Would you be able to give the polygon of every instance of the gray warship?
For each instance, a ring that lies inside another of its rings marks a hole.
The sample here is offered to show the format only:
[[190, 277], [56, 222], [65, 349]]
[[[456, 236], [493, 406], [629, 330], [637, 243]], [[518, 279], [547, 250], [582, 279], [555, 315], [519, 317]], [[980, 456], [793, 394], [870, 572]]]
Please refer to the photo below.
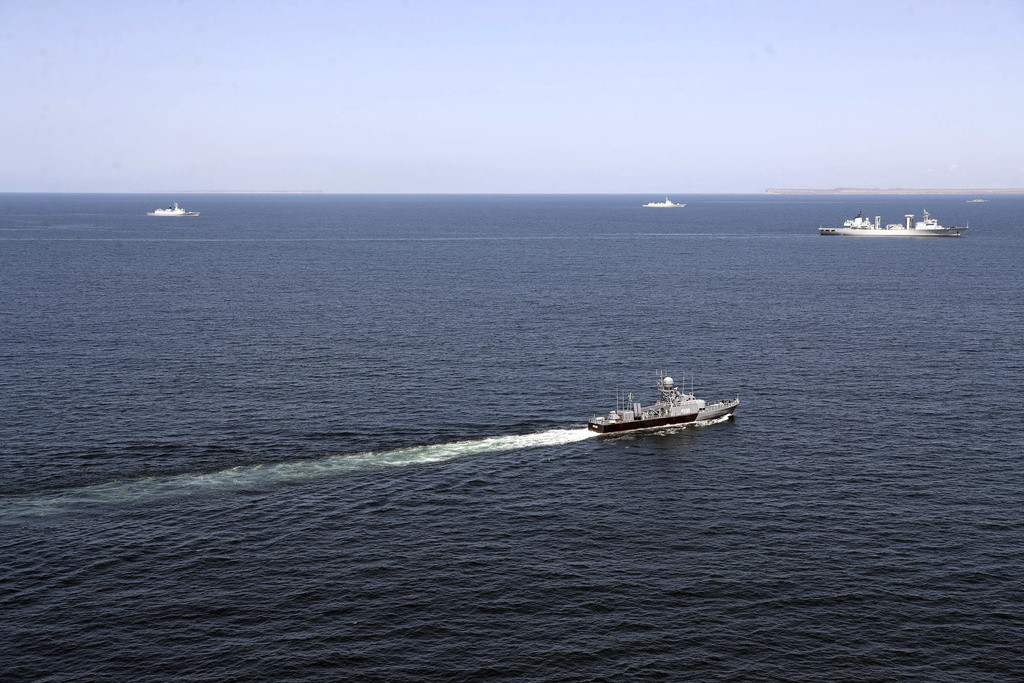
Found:
[[732, 415], [740, 402], [738, 397], [709, 404], [693, 395], [684, 393], [677, 388], [672, 377], [661, 376], [658, 381], [660, 400], [646, 407], [634, 401], [631, 393], [618, 397], [616, 409], [603, 416], [595, 416], [588, 423], [588, 430], [600, 433], [609, 433], [676, 425], [709, 420]]

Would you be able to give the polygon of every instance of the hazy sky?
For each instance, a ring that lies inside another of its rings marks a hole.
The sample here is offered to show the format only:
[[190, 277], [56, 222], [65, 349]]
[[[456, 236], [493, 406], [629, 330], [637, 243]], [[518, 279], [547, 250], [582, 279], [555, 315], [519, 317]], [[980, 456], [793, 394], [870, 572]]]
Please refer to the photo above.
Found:
[[1024, 187], [1024, 1], [984, 2], [616, 2], [543, 0], [535, 2], [216, 2], [61, 2], [0, 0], [0, 191], [322, 190], [328, 192], [761, 192], [767, 187]]

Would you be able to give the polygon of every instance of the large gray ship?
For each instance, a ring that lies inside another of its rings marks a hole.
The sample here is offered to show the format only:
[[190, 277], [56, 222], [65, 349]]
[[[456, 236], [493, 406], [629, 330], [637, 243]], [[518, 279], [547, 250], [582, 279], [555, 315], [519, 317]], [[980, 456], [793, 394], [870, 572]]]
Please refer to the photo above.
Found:
[[885, 228], [881, 228], [881, 216], [876, 216], [873, 224], [868, 218], [862, 217], [860, 211], [854, 219], [845, 221], [842, 228], [824, 227], [819, 227], [819, 235], [826, 235], [918, 237], [938, 237], [943, 236], [960, 237], [969, 227], [946, 227], [939, 225], [937, 220], [930, 217], [929, 211], [924, 210], [924, 221], [914, 221], [914, 214], [905, 214], [904, 224], [888, 224]]
[[588, 423], [588, 429], [600, 433], [609, 433], [668, 426], [711, 420], [732, 415], [740, 402], [738, 397], [709, 404], [693, 395], [680, 391], [671, 377], [663, 376], [658, 379], [659, 401], [646, 407], [634, 401], [631, 393], [618, 397], [616, 409], [603, 416], [595, 416]]

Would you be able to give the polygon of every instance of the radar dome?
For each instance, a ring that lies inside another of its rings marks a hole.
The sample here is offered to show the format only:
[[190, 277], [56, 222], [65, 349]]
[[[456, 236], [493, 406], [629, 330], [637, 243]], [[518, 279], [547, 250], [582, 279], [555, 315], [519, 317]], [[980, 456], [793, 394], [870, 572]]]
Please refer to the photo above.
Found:
[[663, 384], [666, 388], [670, 388], [672, 387], [674, 383], [672, 378], [670, 377], [664, 377], [663, 380]]

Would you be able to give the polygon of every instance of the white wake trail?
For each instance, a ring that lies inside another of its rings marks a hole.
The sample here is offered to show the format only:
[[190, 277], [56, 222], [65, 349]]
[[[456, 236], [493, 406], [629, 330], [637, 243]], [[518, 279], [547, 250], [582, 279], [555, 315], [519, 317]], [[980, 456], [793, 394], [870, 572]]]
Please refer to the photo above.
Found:
[[492, 437], [448, 443], [417, 446], [381, 452], [365, 452], [348, 455], [333, 455], [315, 459], [236, 467], [211, 473], [153, 477], [94, 485], [32, 495], [0, 497], [0, 517], [18, 516], [28, 514], [48, 514], [81, 505], [101, 503], [126, 503], [161, 497], [186, 496], [210, 491], [264, 487], [278, 482], [303, 481], [334, 476], [353, 471], [441, 462], [470, 455], [570, 444], [596, 435], [586, 429], [556, 429], [531, 434]]

